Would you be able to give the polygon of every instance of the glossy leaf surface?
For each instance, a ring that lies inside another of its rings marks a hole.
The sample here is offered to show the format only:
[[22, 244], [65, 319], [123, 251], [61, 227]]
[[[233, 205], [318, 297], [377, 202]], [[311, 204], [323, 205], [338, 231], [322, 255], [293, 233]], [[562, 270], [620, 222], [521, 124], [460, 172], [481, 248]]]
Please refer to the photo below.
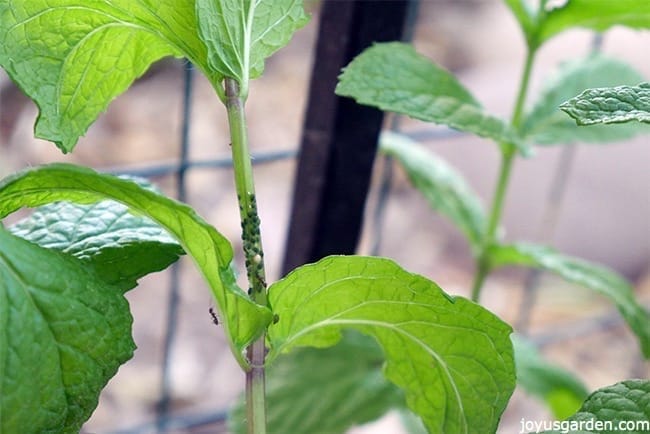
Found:
[[5, 179], [0, 185], [0, 218], [23, 207], [34, 207], [63, 200], [86, 204], [95, 203], [104, 200], [114, 200], [127, 206], [131, 211], [145, 216], [156, 222], [169, 232], [192, 258], [208, 283], [217, 302], [217, 307], [235, 356], [243, 364], [241, 350], [257, 336], [271, 320], [271, 314], [267, 308], [253, 303], [236, 284], [231, 265], [233, 253], [230, 243], [218, 232], [187, 206], [146, 189], [132, 182], [108, 175], [100, 174], [92, 170], [67, 164], [54, 164], [24, 171]]
[[127, 302], [120, 289], [107, 284], [79, 261], [67, 255], [40, 247], [13, 235], [0, 226], [0, 433], [77, 433], [97, 405], [100, 392], [122, 363], [131, 358], [135, 347], [131, 335], [132, 320]]
[[386, 362], [384, 373], [388, 379], [404, 390], [408, 406], [421, 417], [431, 432], [478, 433], [493, 433], [514, 387], [515, 379], [512, 345], [509, 338], [511, 328], [487, 310], [463, 298], [448, 296], [431, 280], [406, 272], [390, 260], [372, 257], [342, 257], [334, 256], [297, 269], [269, 287], [269, 300], [279, 321], [269, 327], [268, 340], [271, 349], [269, 356], [270, 362], [281, 354], [300, 346], [327, 347], [339, 342], [342, 329], [353, 329], [376, 338], [385, 355]]

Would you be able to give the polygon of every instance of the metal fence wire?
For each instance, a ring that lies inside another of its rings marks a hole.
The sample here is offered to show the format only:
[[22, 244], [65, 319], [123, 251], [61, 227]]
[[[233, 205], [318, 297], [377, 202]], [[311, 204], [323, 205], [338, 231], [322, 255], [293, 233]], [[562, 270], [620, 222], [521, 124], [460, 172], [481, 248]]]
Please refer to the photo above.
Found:
[[[172, 383], [171, 367], [179, 321], [181, 267], [177, 263], [171, 267], [165, 316], [160, 374], [160, 388], [155, 420], [150, 422], [113, 432], [112, 434], [133, 434], [177, 432], [184, 432], [218, 424], [224, 424], [228, 410], [220, 408], [210, 412], [191, 414], [174, 414], [171, 408], [172, 396]], [[182, 121], [180, 140], [180, 152], [176, 162], [154, 163], [139, 167], [127, 167], [109, 168], [108, 172], [154, 178], [170, 175], [175, 176], [177, 198], [184, 202], [188, 199], [187, 180], [189, 171], [197, 169], [219, 170], [232, 168], [232, 159], [228, 157], [216, 159], [194, 161], [190, 159], [190, 132], [192, 124], [191, 110], [193, 101], [195, 72], [190, 62], [184, 62]], [[370, 221], [373, 227], [371, 253], [375, 255], [380, 254], [385, 216], [393, 182], [393, 163], [390, 158], [384, 157], [384, 169], [374, 193], [377, 197]], [[429, 140], [443, 139], [461, 133], [443, 128], [436, 128], [405, 132], [400, 129], [401, 117], [395, 115], [389, 124], [389, 129], [407, 135], [415, 140]], [[293, 147], [282, 150], [254, 153], [252, 163], [256, 166], [297, 158], [299, 154]], [[402, 40], [408, 41], [413, 37], [419, 2], [415, 0], [388, 3], [403, 3], [407, 5]], [[562, 176], [553, 186], [553, 192], [547, 200], [546, 208], [550, 214], [557, 215], [562, 204], [562, 193], [566, 188], [566, 176]], [[604, 327], [610, 327], [620, 324], [619, 316], [606, 315], [598, 321], [571, 329], [577, 334], [587, 334]], [[574, 337], [563, 332], [540, 335], [538, 342], [543, 345]], [[530, 298], [522, 310], [527, 312], [522, 317], [520, 325], [526, 329], [525, 319], [534, 301], [535, 281], [534, 275], [530, 280], [528, 291]], [[568, 148], [567, 154], [556, 170], [566, 175], [572, 164], [573, 148]], [[552, 234], [556, 219], [546, 218], [540, 231], [548, 237]], [[386, 3], [381, 1], [351, 2], [352, 3]], [[337, 7], [342, 7], [345, 3], [325, 2], [325, 6], [329, 3], [338, 3]]]

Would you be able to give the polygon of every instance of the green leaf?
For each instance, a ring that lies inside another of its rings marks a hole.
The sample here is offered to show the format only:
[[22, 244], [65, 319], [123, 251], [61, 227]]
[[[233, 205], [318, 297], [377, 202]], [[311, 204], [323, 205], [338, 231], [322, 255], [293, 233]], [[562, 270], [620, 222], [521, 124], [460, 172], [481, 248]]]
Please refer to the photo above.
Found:
[[650, 28], [650, 3], [646, 0], [567, 0], [565, 5], [551, 10], [544, 14], [539, 26], [537, 40], [539, 44], [563, 31], [576, 27], [581, 27], [599, 31], [603, 31], [615, 25], [621, 25], [636, 29]]
[[187, 57], [205, 71], [209, 78], [213, 75], [206, 66], [207, 50], [198, 35], [193, 0], [60, 0], [53, 2], [46, 0], [5, 0], [0, 3], [0, 64], [27, 95], [35, 101], [41, 111], [35, 129], [36, 136], [56, 143], [63, 152], [69, 152], [99, 114], [104, 111], [112, 99], [121, 93], [155, 61], [166, 56]]
[[339, 342], [342, 328], [353, 329], [376, 338], [387, 359], [384, 373], [388, 379], [404, 390], [408, 406], [422, 417], [430, 432], [469, 433], [493, 433], [515, 385], [515, 377], [512, 347], [509, 337], [511, 328], [487, 310], [463, 298], [448, 296], [434, 283], [421, 276], [406, 272], [390, 260], [376, 257], [332, 256], [315, 263], [298, 268], [269, 288], [269, 300], [278, 319], [268, 330], [269, 362], [280, 354], [300, 346], [327, 347]]
[[586, 287], [602, 294], [611, 299], [616, 305], [619, 311], [639, 340], [642, 351], [646, 358], [650, 358], [650, 313], [639, 304], [634, 296], [634, 290], [624, 278], [607, 268], [579, 259], [563, 255], [549, 247], [523, 243], [509, 245], [495, 245], [490, 248], [489, 253], [492, 267], [515, 265], [539, 268], [556, 274], [570, 282]]
[[597, 390], [588, 397], [578, 412], [566, 420], [558, 423], [562, 433], [577, 434], [610, 434], [623, 432], [637, 434], [650, 432], [650, 380], [634, 379], [636, 380], [628, 380]]
[[288, 43], [293, 33], [307, 23], [309, 18], [305, 13], [301, 0], [196, 0], [196, 8], [201, 36], [208, 48], [208, 61], [211, 67], [223, 76], [237, 79], [245, 96], [249, 80], [259, 77], [263, 73], [265, 59]]
[[576, 120], [578, 125], [606, 124], [635, 121], [650, 123], [650, 83], [642, 83], [637, 86], [620, 86], [608, 88], [587, 89], [576, 97], [562, 104], [560, 108]]
[[119, 289], [107, 284], [77, 260], [58, 252], [42, 248], [0, 229], [0, 433], [77, 433], [97, 405], [100, 392], [122, 363], [131, 358], [135, 347], [131, 337], [132, 320], [126, 300]]
[[0, 218], [23, 207], [34, 207], [61, 200], [85, 204], [108, 200], [120, 202], [136, 213], [146, 216], [166, 229], [181, 245], [192, 258], [208, 283], [217, 302], [218, 311], [235, 356], [240, 363], [245, 366], [241, 350], [261, 333], [272, 318], [268, 308], [253, 303], [236, 284], [231, 265], [233, 254], [231, 243], [201, 218], [190, 207], [143, 188], [135, 183], [109, 175], [100, 174], [90, 169], [67, 164], [53, 164], [20, 172], [0, 182]]
[[459, 173], [453, 168], [424, 148], [404, 135], [386, 132], [380, 136], [380, 147], [383, 152], [398, 159], [406, 171], [413, 186], [424, 195], [432, 207], [449, 218], [465, 234], [475, 254], [480, 250], [482, 236], [486, 223], [484, 212], [481, 203]]
[[[324, 434], [343, 433], [353, 426], [375, 420], [394, 407], [403, 406], [404, 398], [400, 390], [384, 378], [381, 371], [384, 359], [383, 354], [372, 338], [354, 333], [347, 333], [336, 346], [324, 349], [305, 348], [297, 349], [289, 354], [280, 356], [267, 370], [266, 398], [267, 402], [267, 433], [272, 434]], [[245, 408], [242, 399], [229, 417], [229, 431], [238, 434], [246, 434]]]
[[526, 392], [537, 397], [545, 402], [552, 411], [555, 418], [560, 419], [565, 419], [577, 411], [589, 393], [584, 384], [573, 374], [545, 360], [532, 343], [528, 341], [523, 337], [518, 335], [512, 335], [517, 373], [517, 382]]
[[377, 107], [382, 110], [404, 114], [417, 119], [447, 125], [455, 129], [468, 132], [500, 142], [511, 143], [522, 147], [521, 140], [506, 122], [484, 112], [480, 105], [452, 74], [442, 69], [414, 50], [412, 46], [396, 42], [376, 44], [367, 49], [353, 60], [344, 70], [335, 89], [338, 95], [351, 97], [361, 104]]
[[130, 214], [125, 206], [113, 201], [102, 201], [91, 205], [83, 205], [61, 202], [40, 207], [29, 217], [22, 220], [10, 228], [11, 232], [43, 247], [58, 250], [74, 256], [92, 266], [100, 277], [107, 282], [127, 290], [136, 287], [138, 279], [150, 273], [164, 269], [179, 258], [184, 252], [178, 243], [158, 225], [147, 218]]
[[648, 132], [650, 129], [643, 125], [591, 126], [587, 128], [580, 128], [559, 109], [561, 103], [578, 94], [584, 90], [590, 88], [639, 83], [644, 78], [628, 64], [597, 54], [563, 64], [558, 72], [549, 80], [531, 111], [527, 114], [522, 126], [522, 133], [529, 142], [545, 145], [579, 142], [607, 142], [629, 138], [640, 132]]
[[527, 39], [531, 38], [536, 28], [536, 23], [537, 19], [536, 12], [532, 10], [525, 0], [504, 0], [506, 4], [511, 10], [521, 27], [523, 32]]

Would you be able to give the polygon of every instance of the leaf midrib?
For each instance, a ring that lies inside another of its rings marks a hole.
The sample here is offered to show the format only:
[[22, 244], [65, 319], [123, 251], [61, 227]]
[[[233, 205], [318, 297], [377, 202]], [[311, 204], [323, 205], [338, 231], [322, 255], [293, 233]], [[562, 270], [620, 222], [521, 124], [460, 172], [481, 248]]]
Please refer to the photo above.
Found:
[[[452, 387], [454, 394], [455, 401], [462, 415], [464, 412], [464, 407], [458, 390], [449, 368], [443, 358], [433, 349], [420, 339], [395, 325], [379, 321], [368, 320], [340, 319], [337, 320], [329, 318], [304, 328], [300, 331], [290, 337], [272, 351], [276, 354], [280, 354], [285, 348], [290, 347], [293, 342], [302, 336], [316, 329], [331, 326], [348, 326], [361, 325], [388, 329], [403, 336], [421, 348], [428, 354], [434, 358], [440, 365], [447, 378], [448, 382]], [[468, 433], [468, 422], [466, 418], [462, 418], [464, 433]], [[426, 323], [433, 326], [439, 326], [432, 323]], [[489, 338], [488, 341], [492, 342]]]

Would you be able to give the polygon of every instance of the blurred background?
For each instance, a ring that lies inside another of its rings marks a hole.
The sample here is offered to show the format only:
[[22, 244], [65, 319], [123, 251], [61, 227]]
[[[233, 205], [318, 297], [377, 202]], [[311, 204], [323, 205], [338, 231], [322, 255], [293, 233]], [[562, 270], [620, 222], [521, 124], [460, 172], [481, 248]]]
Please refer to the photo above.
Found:
[[[644, 136], [610, 145], [576, 145], [566, 169], [557, 169], [568, 160], [561, 147], [536, 147], [534, 158], [517, 160], [508, 193], [503, 218], [506, 239], [549, 243], [565, 253], [605, 264], [628, 278], [647, 307], [650, 303], [650, 137]], [[0, 70], [0, 175], [5, 176], [24, 167], [57, 161], [80, 163], [104, 170], [148, 174], [169, 196], [178, 194], [175, 174], [156, 170], [176, 163], [180, 151], [185, 69], [183, 61], [167, 59], [155, 64], [148, 73], [114, 101], [69, 155], [62, 155], [53, 144], [32, 138], [37, 109]], [[258, 157], [255, 170], [269, 283], [279, 278], [287, 235], [296, 162], [318, 27], [320, 2], [309, 2], [313, 20], [293, 37], [292, 43], [266, 62], [266, 75], [252, 83], [247, 108], [252, 149]], [[416, 49], [457, 75], [490, 112], [509, 118], [523, 65], [524, 45], [518, 26], [503, 2], [495, 0], [422, 0], [413, 32]], [[525, 322], [532, 337], [549, 359], [578, 374], [591, 390], [628, 378], [650, 376], [649, 366], [641, 362], [638, 346], [610, 303], [592, 293], [549, 276], [542, 276], [534, 309]], [[206, 425], [167, 432], [209, 433], [228, 432], [220, 418], [243, 389], [244, 377], [228, 351], [220, 328], [213, 325], [208, 309], [214, 305], [209, 292], [188, 259], [181, 260], [177, 331], [169, 360], [169, 409], [178, 419], [206, 416]], [[451, 294], [469, 295], [473, 270], [471, 254], [459, 231], [435, 213], [397, 168], [381, 229], [372, 223], [383, 159], [378, 158], [358, 253], [368, 254], [377, 237], [381, 237], [380, 255], [395, 259], [406, 269], [429, 277]], [[169, 271], [143, 278], [139, 287], [127, 294], [134, 317], [134, 337], [139, 349], [111, 381], [85, 430], [89, 433], [156, 433], [154, 421], [162, 387], [161, 368], [167, 321], [170, 275]], [[230, 154], [225, 110], [204, 77], [194, 74], [191, 107], [189, 160], [212, 162], [187, 171], [187, 201], [232, 242], [242, 268], [240, 227], [231, 169], [215, 167]], [[493, 143], [465, 135], [440, 133], [440, 127], [405, 118], [401, 127], [456, 167], [488, 205], [498, 170], [499, 152]], [[558, 64], [584, 55], [592, 49], [594, 35], [587, 31], [570, 31], [551, 40], [540, 52], [531, 80], [531, 101]], [[509, 270], [496, 273], [487, 281], [482, 300], [486, 306], [510, 323], [518, 322], [526, 272]], [[616, 28], [605, 34], [600, 50], [629, 63], [650, 78], [650, 33]], [[551, 419], [543, 406], [518, 390], [502, 420], [500, 433], [519, 432], [519, 419]], [[373, 425], [355, 428], [354, 433], [402, 433], [397, 416], [390, 415]], [[559, 196], [551, 190], [559, 172], [567, 175]], [[556, 207], [556, 221], [548, 223], [549, 208]]]

